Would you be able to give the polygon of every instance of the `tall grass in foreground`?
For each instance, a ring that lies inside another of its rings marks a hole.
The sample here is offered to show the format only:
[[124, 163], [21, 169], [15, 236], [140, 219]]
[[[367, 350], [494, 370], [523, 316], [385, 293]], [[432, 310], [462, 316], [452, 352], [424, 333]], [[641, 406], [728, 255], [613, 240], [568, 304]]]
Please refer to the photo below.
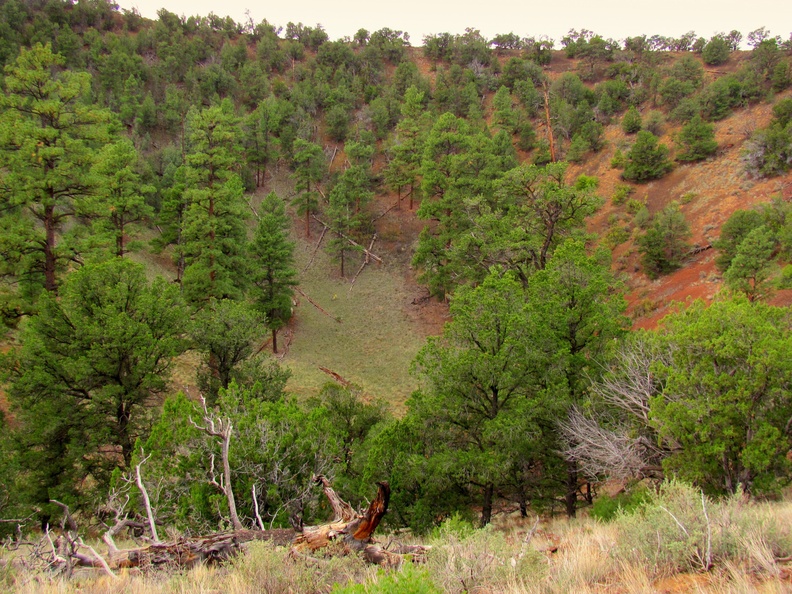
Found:
[[477, 529], [454, 517], [422, 541], [433, 546], [426, 564], [389, 572], [370, 566], [355, 556], [339, 557], [329, 554], [313, 559], [289, 559], [286, 549], [262, 542], [253, 543], [246, 553], [224, 567], [200, 567], [184, 572], [123, 573], [115, 580], [97, 573], [83, 573], [67, 581], [30, 571], [0, 567], [0, 590], [24, 593], [86, 593], [90, 594], [207, 593], [247, 594], [260, 593], [414, 594], [457, 593], [612, 593], [699, 592], [716, 594], [766, 592], [792, 592], [792, 567], [787, 566], [792, 552], [792, 503], [748, 503], [738, 498], [712, 501], [690, 486], [668, 483], [630, 514], [620, 514], [609, 524], [587, 519], [571, 521], [560, 519], [538, 524], [516, 519], [499, 528]]

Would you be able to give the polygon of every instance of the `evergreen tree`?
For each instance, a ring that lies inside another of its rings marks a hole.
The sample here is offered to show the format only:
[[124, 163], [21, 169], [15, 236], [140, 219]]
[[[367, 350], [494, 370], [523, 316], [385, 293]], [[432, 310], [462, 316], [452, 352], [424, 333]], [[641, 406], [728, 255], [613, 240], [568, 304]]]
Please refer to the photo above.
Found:
[[209, 405], [213, 406], [216, 402], [221, 390], [229, 387], [233, 381], [246, 388], [252, 388], [256, 381], [261, 361], [254, 360], [264, 330], [262, 316], [247, 302], [229, 299], [217, 299], [211, 298], [195, 316], [191, 327], [190, 334], [195, 347], [202, 355], [202, 365], [198, 372], [198, 383]]
[[691, 237], [690, 227], [684, 215], [680, 210], [678, 203], [672, 203], [661, 212], [657, 214], [651, 226], [644, 235], [638, 239], [639, 250], [642, 255], [642, 262], [645, 272], [652, 278], [671, 272], [680, 267], [684, 258], [689, 252], [690, 247], [687, 241]]
[[704, 122], [700, 116], [696, 115], [688, 123], [684, 125], [677, 138], [677, 143], [680, 150], [676, 157], [677, 161], [696, 161], [704, 159], [712, 155], [716, 152], [718, 146], [714, 136], [714, 130], [713, 125]]
[[293, 288], [297, 283], [297, 273], [294, 267], [294, 243], [288, 239], [288, 232], [292, 223], [286, 214], [284, 205], [276, 193], [272, 192], [266, 196], [259, 209], [259, 220], [250, 249], [253, 260], [252, 297], [257, 308], [265, 317], [265, 323], [272, 333], [272, 351], [277, 354], [277, 331], [286, 324], [291, 317]]
[[403, 188], [407, 187], [410, 200], [409, 206], [412, 211], [416, 193], [420, 191], [418, 179], [423, 150], [426, 115], [423, 104], [424, 98], [424, 93], [414, 86], [410, 86], [406, 91], [401, 111], [402, 118], [396, 126], [394, 145], [392, 149], [392, 157], [385, 171], [386, 184], [397, 191], [399, 206], [402, 198], [401, 192]]
[[643, 125], [640, 114], [635, 106], [630, 106], [623, 117], [622, 122], [622, 129], [627, 134], [634, 134], [640, 131]]
[[243, 198], [243, 183], [237, 171], [240, 159], [239, 131], [231, 102], [224, 102], [218, 106], [192, 111], [188, 118], [188, 138], [190, 150], [185, 158], [185, 186], [184, 199], [188, 205], [184, 217], [184, 244], [185, 268], [182, 284], [187, 300], [195, 305], [211, 298], [239, 297], [243, 292], [247, 280], [245, 255], [247, 210]]
[[374, 151], [374, 147], [363, 143], [351, 142], [346, 145], [347, 153], [352, 165], [343, 172], [339, 180], [330, 193], [327, 213], [330, 228], [336, 235], [331, 242], [330, 249], [340, 262], [340, 274], [344, 277], [345, 259], [346, 252], [353, 248], [347, 238], [356, 235], [365, 226], [365, 207], [372, 200], [374, 193], [371, 188], [371, 179], [370, 166]]
[[68, 262], [76, 257], [77, 249], [63, 237], [83, 200], [94, 191], [90, 182], [89, 170], [95, 159], [94, 149], [107, 137], [108, 114], [83, 102], [90, 87], [90, 75], [61, 69], [65, 61], [48, 46], [37, 44], [29, 50], [23, 49], [15, 63], [6, 67], [5, 90], [0, 99], [0, 210], [4, 218], [3, 224], [6, 244], [4, 258], [14, 265], [14, 275], [26, 283], [36, 285], [40, 282], [47, 291], [56, 292], [58, 274]]
[[627, 163], [622, 174], [623, 179], [631, 181], [641, 182], [659, 178], [663, 176], [671, 170], [673, 166], [668, 157], [668, 148], [664, 145], [658, 143], [658, 138], [648, 131], [640, 131], [637, 135], [636, 141], [627, 154]]
[[319, 145], [298, 138], [294, 143], [294, 160], [295, 164], [293, 176], [295, 180], [295, 189], [298, 195], [294, 200], [298, 214], [304, 216], [306, 237], [310, 238], [310, 215], [318, 211], [318, 193], [315, 188], [324, 176], [327, 168], [324, 153]]
[[[537, 337], [525, 313], [525, 298], [519, 283], [510, 275], [502, 275], [495, 269], [478, 288], [459, 287], [451, 303], [452, 322], [446, 325], [442, 337], [430, 338], [415, 360], [415, 369], [423, 385], [408, 402], [408, 418], [420, 424], [416, 441], [430, 444], [427, 457], [420, 461], [420, 474], [432, 477], [432, 484], [443, 483], [443, 490], [452, 491], [458, 484], [481, 509], [481, 524], [490, 523], [496, 493], [505, 488], [507, 467], [520, 464], [522, 458], [532, 455], [532, 441], [540, 435], [537, 420], [541, 392], [533, 380], [537, 367]], [[447, 503], [448, 493], [428, 501], [412, 502], [435, 509]], [[401, 483], [405, 479], [397, 475], [392, 479]], [[393, 472], [401, 474], [405, 469], [397, 467]], [[402, 466], [407, 457], [401, 456]]]
[[[604, 250], [589, 256], [582, 241], [568, 240], [554, 252], [545, 269], [537, 272], [528, 282], [529, 323], [540, 329], [546, 359], [542, 367], [544, 374], [538, 383], [543, 386], [552, 397], [547, 399], [545, 408], [546, 422], [552, 425], [553, 419], [566, 418], [571, 408], [584, 406], [589, 383], [601, 373], [601, 361], [609, 345], [622, 335], [628, 326], [623, 314], [626, 304], [611, 273], [609, 259]], [[572, 518], [576, 513], [579, 486], [577, 462], [571, 460], [566, 463], [564, 482], [564, 495], [567, 515]], [[559, 438], [556, 429], [545, 437], [550, 442]]]
[[666, 356], [654, 369], [663, 391], [650, 400], [649, 418], [662, 443], [671, 452], [662, 465], [664, 470], [714, 493], [735, 493], [739, 490], [750, 493], [775, 492], [790, 481], [790, 462], [786, 455], [790, 446], [788, 423], [792, 413], [792, 397], [787, 387], [792, 379], [792, 370], [789, 357], [792, 335], [788, 310], [742, 299], [716, 301], [709, 305], [699, 301], [687, 309], [665, 319], [661, 330], [666, 347]]
[[94, 233], [90, 239], [90, 244], [95, 247], [101, 247], [116, 256], [123, 257], [135, 244], [130, 245], [130, 238], [141, 224], [152, 216], [153, 210], [147, 203], [143, 194], [154, 194], [155, 187], [143, 184], [137, 170], [138, 156], [131, 142], [126, 139], [120, 139], [105, 146], [98, 155], [92, 171], [99, 194], [92, 196], [85, 206], [84, 216], [91, 220]]
[[767, 296], [770, 291], [769, 282], [774, 266], [772, 257], [777, 243], [771, 231], [763, 225], [752, 230], [739, 245], [728, 269], [723, 276], [725, 284], [734, 291], [743, 293], [751, 302]]
[[87, 265], [67, 277], [58, 300], [46, 294], [40, 301], [38, 314], [30, 318], [22, 333], [22, 345], [10, 379], [9, 399], [19, 426], [15, 436], [29, 485], [31, 500], [40, 505], [53, 498], [72, 500], [75, 490], [96, 488], [100, 493], [108, 484], [111, 471], [118, 466], [128, 468], [136, 438], [146, 436], [149, 419], [147, 410], [168, 387], [168, 375], [174, 358], [185, 349], [181, 336], [186, 324], [186, 310], [176, 287], [160, 277], [149, 284], [142, 266], [123, 258], [115, 258], [104, 263]]

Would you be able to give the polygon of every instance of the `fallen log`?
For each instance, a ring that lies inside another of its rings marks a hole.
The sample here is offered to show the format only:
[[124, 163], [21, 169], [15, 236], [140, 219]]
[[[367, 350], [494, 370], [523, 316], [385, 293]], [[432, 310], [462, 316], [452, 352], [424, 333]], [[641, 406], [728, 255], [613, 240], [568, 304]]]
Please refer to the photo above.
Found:
[[378, 482], [378, 494], [365, 511], [355, 512], [351, 505], [340, 498], [325, 477], [319, 476], [314, 480], [321, 485], [334, 513], [334, 518], [329, 523], [311, 527], [304, 527], [302, 532], [293, 539], [290, 555], [294, 558], [306, 558], [306, 552], [313, 552], [326, 547], [335, 541], [342, 544], [341, 550], [342, 554], [358, 553], [369, 562], [385, 566], [398, 567], [407, 559], [417, 562], [423, 561], [426, 553], [431, 548], [427, 546], [414, 545], [392, 551], [375, 544], [373, 534], [387, 511], [390, 497], [390, 488], [388, 482]]

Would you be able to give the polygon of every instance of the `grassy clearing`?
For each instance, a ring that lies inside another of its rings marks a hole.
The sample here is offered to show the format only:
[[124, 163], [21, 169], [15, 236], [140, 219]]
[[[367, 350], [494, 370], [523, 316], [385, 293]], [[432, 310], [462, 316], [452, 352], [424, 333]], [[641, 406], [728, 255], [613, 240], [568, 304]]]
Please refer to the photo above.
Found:
[[424, 342], [424, 331], [407, 313], [415, 295], [405, 284], [403, 271], [399, 266], [369, 264], [352, 286], [350, 279], [341, 279], [338, 267], [321, 248], [308, 270], [302, 272], [311, 258], [317, 238], [313, 237], [313, 242], [299, 241], [296, 256], [300, 273], [300, 289], [327, 312], [342, 322], [337, 322], [317, 309], [304, 297], [297, 295], [299, 302], [292, 324], [293, 339], [284, 362], [294, 373], [288, 389], [298, 394], [313, 395], [331, 378], [318, 368], [326, 367], [362, 388], [365, 395], [384, 399], [398, 410], [416, 386], [408, 371], [411, 362]]

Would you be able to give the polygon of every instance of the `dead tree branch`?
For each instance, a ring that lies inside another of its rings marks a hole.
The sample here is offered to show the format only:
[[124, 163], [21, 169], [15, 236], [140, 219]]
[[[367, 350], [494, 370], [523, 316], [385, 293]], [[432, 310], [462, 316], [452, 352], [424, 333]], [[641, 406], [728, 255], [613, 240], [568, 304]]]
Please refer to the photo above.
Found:
[[334, 316], [325, 310], [306, 294], [305, 294], [303, 290], [298, 287], [295, 287], [295, 291], [301, 295], [307, 300], [322, 313], [339, 323], [341, 323], [340, 319]]
[[[338, 235], [352, 245], [361, 250], [378, 263], [382, 265], [383, 260], [375, 254], [372, 253], [361, 245], [356, 242], [342, 233], [338, 232], [334, 232]], [[318, 222], [325, 227], [329, 229], [329, 226], [316, 216], [312, 214], [311, 216]]]
[[231, 437], [233, 430], [233, 425], [230, 418], [217, 417], [214, 413], [210, 413], [206, 405], [206, 401], [202, 396], [202, 401], [204, 412], [204, 426], [200, 426], [190, 418], [190, 423], [199, 430], [210, 436], [219, 438], [221, 442], [221, 456], [223, 467], [223, 475], [218, 483], [214, 477], [214, 457], [212, 457], [212, 478], [210, 482], [220, 490], [226, 497], [229, 508], [230, 519], [234, 530], [243, 530], [244, 527], [238, 517], [232, 485], [229, 454]]

